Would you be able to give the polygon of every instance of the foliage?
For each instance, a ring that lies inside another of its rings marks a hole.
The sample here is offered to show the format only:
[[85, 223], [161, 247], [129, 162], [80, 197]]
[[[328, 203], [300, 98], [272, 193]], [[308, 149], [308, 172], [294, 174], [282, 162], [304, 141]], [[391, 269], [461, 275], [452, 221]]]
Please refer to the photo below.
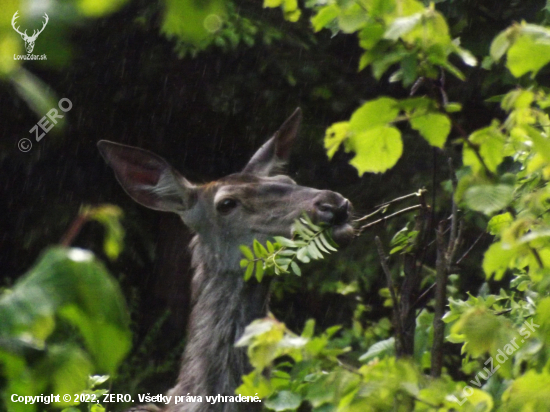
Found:
[[[305, 6], [313, 10], [312, 25], [316, 32], [328, 27], [334, 34], [356, 34], [363, 52], [359, 65], [359, 71], [370, 65], [374, 77], [380, 80], [388, 69], [398, 66], [388, 81], [399, 81], [415, 93], [424, 85], [428, 85], [427, 96], [401, 99], [381, 97], [363, 103], [347, 121], [333, 124], [326, 132], [325, 147], [330, 159], [341, 147], [356, 154], [349, 162], [361, 174], [368, 172], [381, 173], [393, 168], [404, 153], [401, 131], [396, 125], [404, 120], [433, 147], [445, 149], [453, 125], [458, 135], [453, 143], [462, 145], [462, 166], [448, 186], [455, 204], [464, 211], [459, 215], [454, 205], [449, 246], [445, 252], [441, 246], [442, 232], [437, 236], [437, 282], [445, 282], [455, 262], [459, 218], [463, 228], [477, 213], [488, 217], [487, 230], [495, 238], [483, 257], [482, 267], [488, 282], [493, 278], [502, 286], [498, 294], [488, 293], [489, 283], [465, 300], [449, 289], [448, 310], [444, 317], [446, 342], [462, 344], [462, 357], [443, 356], [447, 371], [434, 373], [434, 331], [438, 329], [437, 305], [445, 296], [445, 288], [425, 306], [436, 309], [436, 317], [420, 309], [415, 330], [415, 356], [408, 360], [397, 357], [392, 349], [397, 337], [375, 342], [363, 356], [343, 361], [350, 349], [339, 344], [333, 327], [319, 337], [313, 337], [313, 324], [309, 321], [301, 336], [296, 336], [282, 324], [270, 318], [251, 324], [237, 345], [246, 346], [254, 371], [245, 377], [239, 391], [246, 393], [260, 392], [270, 410], [296, 410], [305, 402], [316, 411], [413, 410], [544, 411], [548, 401], [543, 386], [547, 380], [549, 298], [545, 296], [550, 280], [550, 232], [548, 182], [550, 178], [550, 126], [548, 89], [537, 84], [536, 76], [550, 61], [550, 29], [522, 21], [494, 35], [488, 56], [480, 56], [485, 70], [500, 70], [499, 61], [506, 57], [504, 65], [516, 80], [515, 85], [502, 95], [486, 97], [488, 102], [498, 102], [506, 117], [490, 121], [488, 125], [466, 133], [453, 117], [462, 110], [462, 104], [448, 102], [441, 71], [447, 71], [460, 80], [467, 80], [462, 71], [451, 62], [456, 54], [466, 66], [476, 66], [478, 58], [460, 46], [460, 38], [452, 39], [447, 18], [431, 4], [427, 6], [416, 0], [370, 1], [308, 1]], [[406, 228], [394, 236], [391, 253], [407, 256], [414, 247], [419, 231]], [[423, 372], [430, 367], [436, 380], [428, 379]], [[458, 366], [460, 374], [451, 372]], [[441, 220], [440, 229], [448, 224]]]
[[240, 263], [241, 267], [245, 269], [245, 280], [249, 280], [254, 273], [257, 280], [261, 281], [265, 273], [279, 275], [291, 272], [300, 277], [302, 272], [295, 260], [305, 263], [323, 258], [323, 254], [329, 254], [336, 251], [334, 241], [330, 238], [329, 230], [313, 223], [305, 213], [301, 218], [296, 220], [291, 228], [292, 238], [288, 239], [281, 236], [274, 236], [274, 244], [268, 240], [265, 247], [255, 239], [253, 246], [253, 252], [247, 245], [241, 245], [240, 249], [244, 256]]
[[[10, 402], [11, 395], [36, 396], [48, 391], [53, 394], [71, 394], [71, 400], [58, 399], [55, 406], [65, 406], [77, 404], [73, 395], [89, 389], [102, 382], [98, 377], [91, 382], [88, 377], [96, 371], [114, 373], [130, 348], [129, 318], [119, 286], [103, 266], [89, 250], [56, 246], [47, 249], [32, 268], [16, 282], [12, 288], [4, 291], [0, 297], [0, 362], [6, 382], [2, 389], [2, 396], [10, 411], [36, 411], [36, 403]], [[117, 232], [118, 222], [116, 215], [117, 209], [109, 205], [96, 208], [86, 208], [79, 217], [94, 218], [100, 220], [110, 232]], [[120, 249], [120, 236], [110, 234], [105, 244], [106, 254]]]

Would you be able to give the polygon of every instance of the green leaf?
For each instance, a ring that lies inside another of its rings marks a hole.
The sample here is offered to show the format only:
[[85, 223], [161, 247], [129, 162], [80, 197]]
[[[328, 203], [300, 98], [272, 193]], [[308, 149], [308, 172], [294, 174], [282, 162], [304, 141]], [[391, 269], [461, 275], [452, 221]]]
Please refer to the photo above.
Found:
[[359, 40], [360, 46], [364, 49], [368, 50], [372, 48], [383, 38], [384, 30], [384, 26], [380, 22], [370, 21], [365, 24], [365, 25], [359, 33]]
[[[500, 131], [497, 123], [495, 123], [488, 127], [480, 129], [474, 132], [469, 138], [471, 142], [479, 147], [479, 153], [488, 169], [495, 174], [497, 167], [501, 164], [504, 158], [505, 137]], [[474, 174], [484, 170], [482, 165], [473, 149], [465, 145], [463, 152], [463, 165], [471, 167]]]
[[525, 125], [524, 127], [534, 144], [535, 148], [542, 157], [548, 162], [550, 162], [550, 140], [546, 137], [538, 130], [530, 126]]
[[545, 370], [538, 372], [535, 370], [527, 370], [525, 374], [512, 381], [502, 396], [503, 404], [503, 410], [512, 412], [533, 411], [543, 411], [547, 409], [550, 404], [550, 393], [547, 389], [550, 385], [550, 374]]
[[105, 412], [106, 410], [102, 405], [98, 404], [92, 404], [90, 408], [90, 412]]
[[370, 62], [372, 65], [372, 72], [375, 79], [379, 80], [382, 76], [388, 69], [392, 65], [401, 61], [409, 56], [409, 52], [401, 49], [395, 50], [397, 51], [378, 53], [372, 56], [372, 61]]
[[468, 344], [468, 351], [472, 356], [477, 357], [489, 352], [495, 351], [500, 348], [499, 344], [502, 336], [500, 333], [509, 328], [502, 320], [502, 318], [497, 317], [485, 308], [473, 308], [461, 316], [458, 322], [454, 324], [450, 331], [455, 334], [464, 334]]
[[95, 17], [99, 17], [115, 12], [127, 2], [127, 0], [116, 0], [112, 1], [108, 0], [79, 0], [76, 4], [78, 5], [79, 11], [83, 14], [87, 16]]
[[307, 248], [303, 247], [305, 248], [300, 248], [297, 253], [296, 256], [297, 259], [304, 263], [309, 263], [311, 259], [310, 258], [308, 255], [308, 251]]
[[550, 62], [550, 44], [539, 42], [531, 36], [527, 35], [521, 35], [508, 50], [507, 57], [507, 61], [506, 65], [512, 74], [516, 77], [520, 77], [529, 72], [533, 72], [532, 76], [536, 75], [540, 69]]
[[447, 113], [451, 113], [458, 112], [462, 110], [462, 105], [459, 103], [448, 103], [444, 108]]
[[[49, 355], [45, 362], [38, 366], [38, 372], [43, 374], [43, 376], [51, 375], [53, 393], [63, 394], [68, 393], [72, 394], [79, 393], [87, 387], [88, 377], [93, 372], [93, 367], [89, 359], [81, 349], [72, 344], [67, 344], [63, 345], [51, 345], [49, 349]], [[60, 400], [62, 405], [70, 405], [75, 403], [73, 402], [64, 402], [61, 396]], [[74, 401], [74, 395], [71, 399]]]
[[490, 56], [494, 61], [498, 61], [508, 50], [512, 44], [511, 37], [512, 32], [511, 32], [510, 28], [503, 31], [496, 36], [491, 44], [490, 49]]
[[518, 255], [518, 251], [513, 248], [504, 248], [502, 242], [494, 242], [485, 253], [482, 266], [488, 280], [494, 273], [496, 282], [497, 281], [501, 280], [505, 272], [514, 260]]
[[240, 245], [239, 248], [245, 257], [249, 260], [254, 260], [254, 256], [250, 248], [244, 245]]
[[504, 212], [506, 213], [499, 214], [492, 217], [489, 221], [487, 225], [487, 231], [492, 235], [496, 235], [501, 234], [502, 230], [510, 226], [513, 221], [513, 216], [508, 212]]
[[255, 276], [258, 282], [261, 282], [263, 278], [264, 272], [264, 264], [262, 260], [256, 262], [256, 269]]
[[350, 143], [349, 148], [357, 154], [349, 163], [358, 170], [359, 176], [367, 172], [381, 173], [394, 166], [402, 155], [403, 147], [400, 131], [394, 127], [386, 126], [379, 126], [354, 136], [349, 141]]
[[342, 32], [347, 33], [353, 33], [357, 31], [363, 27], [367, 23], [368, 19], [368, 15], [364, 10], [359, 4], [356, 3], [351, 5], [351, 7], [346, 8], [340, 15], [338, 22], [338, 26]]
[[329, 241], [326, 238], [324, 233], [320, 233], [319, 237], [325, 247], [330, 251], [337, 251], [337, 249], [331, 245]]
[[316, 245], [320, 251], [328, 254], [330, 253], [324, 246], [320, 239], [320, 236], [319, 236], [315, 238], [314, 237], [314, 241]]
[[295, 393], [285, 390], [277, 393], [270, 397], [264, 401], [265, 406], [275, 411], [294, 410], [300, 406], [302, 400], [301, 396]]
[[110, 205], [106, 205], [93, 208], [84, 212], [92, 219], [97, 221], [104, 226], [106, 233], [104, 243], [104, 250], [106, 255], [111, 259], [117, 258], [123, 247], [124, 229], [120, 222], [120, 218], [122, 217], [122, 210], [118, 207]]
[[258, 240], [254, 239], [253, 246], [254, 253], [255, 253], [257, 258], [264, 258], [268, 256], [269, 255], [266, 249], [265, 248]]
[[303, 238], [307, 240], [315, 235], [315, 232], [308, 227], [308, 226], [303, 224], [301, 220], [296, 220], [293, 225], [293, 231], [298, 234]]
[[245, 272], [244, 279], [246, 281], [248, 281], [252, 276], [254, 272], [254, 263], [250, 263], [247, 267]]
[[109, 375], [93, 375], [88, 377], [88, 387], [92, 389], [99, 385], [100, 385], [107, 381], [110, 377]]
[[378, 342], [372, 345], [365, 354], [362, 355], [358, 361], [367, 362], [377, 357], [382, 358], [386, 356], [393, 356], [395, 352], [395, 340], [392, 336], [391, 338]]
[[457, 45], [453, 46], [453, 50], [462, 60], [465, 64], [469, 66], [474, 67], [477, 65], [477, 60], [473, 54], [467, 50], [462, 48]]
[[275, 236], [274, 238], [278, 244], [279, 243], [281, 246], [286, 247], [295, 248], [298, 246], [297, 245], [293, 240], [280, 236]]
[[399, 107], [397, 101], [391, 98], [382, 97], [363, 104], [360, 108], [355, 111], [351, 117], [349, 124], [349, 130], [356, 133], [360, 133], [376, 127], [381, 126], [393, 121], [399, 113]]
[[339, 16], [340, 12], [340, 8], [336, 4], [332, 4], [321, 8], [317, 14], [311, 19], [315, 32], [318, 32]]
[[451, 129], [451, 123], [449, 119], [446, 115], [438, 113], [426, 113], [426, 114], [418, 116], [413, 115], [410, 120], [411, 126], [421, 134], [430, 145], [440, 148], [443, 148]]
[[465, 75], [456, 67], [447, 61], [443, 61], [438, 64], [458, 79], [462, 81], [466, 80]]
[[492, 184], [480, 184], [469, 187], [464, 193], [464, 201], [467, 207], [473, 210], [481, 212], [487, 215], [490, 215], [505, 208], [509, 205], [513, 198], [514, 188], [512, 185], [502, 184], [490, 185]]
[[322, 259], [324, 257], [318, 249], [314, 242], [312, 242], [308, 244], [307, 249], [308, 252], [310, 257], [316, 260], [318, 259]]
[[402, 17], [394, 19], [384, 34], [384, 38], [395, 41], [400, 37], [408, 33], [414, 29], [418, 25], [422, 19], [423, 13], [417, 13], [406, 17]]
[[56, 247], [47, 250], [41, 257], [36, 265], [16, 283], [11, 292], [0, 297], [0, 338], [10, 336], [26, 336], [24, 341], [40, 346], [53, 329], [51, 326], [37, 327], [43, 321], [56, 315], [66, 319], [78, 330], [97, 367], [108, 372], [114, 372], [130, 347], [129, 317], [123, 296], [116, 282], [90, 252], [81, 249]]
[[391, 240], [389, 245], [393, 248], [389, 251], [391, 255], [400, 251], [403, 253], [409, 252], [411, 247], [414, 245], [414, 240], [418, 234], [418, 231], [412, 231], [406, 226], [396, 233]]
[[335, 123], [326, 130], [325, 137], [325, 150], [326, 148], [328, 158], [331, 159], [338, 150], [341, 144], [346, 140], [348, 135], [349, 122], [341, 122], [339, 123]]
[[291, 260], [290, 266], [292, 270], [297, 276], [301, 276], [301, 271], [299, 266], [296, 262], [292, 261]]
[[307, 339], [309, 339], [313, 337], [315, 328], [315, 320], [313, 319], [307, 319], [306, 323], [302, 332], [301, 336]]
[[226, 17], [225, 2], [222, 0], [212, 0], [200, 2], [192, 1], [167, 0], [164, 2], [165, 10], [161, 31], [169, 38], [176, 37], [181, 40], [187, 42], [197, 45], [206, 40], [215, 32], [220, 29]]

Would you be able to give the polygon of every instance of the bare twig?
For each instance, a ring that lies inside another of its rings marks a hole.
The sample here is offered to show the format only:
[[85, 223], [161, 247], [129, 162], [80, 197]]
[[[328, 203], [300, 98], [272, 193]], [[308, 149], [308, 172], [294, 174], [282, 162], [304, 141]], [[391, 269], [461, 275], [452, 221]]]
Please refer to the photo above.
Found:
[[417, 299], [413, 304], [413, 308], [415, 308], [422, 299], [436, 287], [437, 283], [434, 283], [426, 289]]
[[467, 251], [457, 260], [455, 264], [458, 265], [462, 262], [462, 260], [466, 258], [468, 255], [474, 248], [481, 239], [486, 233], [484, 232], [482, 233], [481, 233]]
[[402, 196], [389, 201], [378, 205], [374, 207], [375, 211], [358, 219], [355, 220], [355, 222], [358, 222], [366, 220], [371, 217], [387, 208], [389, 205], [408, 199], [412, 197], [419, 197], [423, 194], [422, 193], [426, 192], [426, 189], [421, 189], [417, 192], [411, 193], [407, 195]]
[[421, 205], [414, 205], [401, 210], [372, 222], [365, 225], [360, 228], [359, 229], [359, 233], [368, 228], [378, 224], [395, 217], [402, 214], [418, 209], [422, 207]]
[[71, 245], [85, 223], [88, 221], [89, 217], [88, 213], [79, 213], [75, 219], [72, 222], [69, 228], [61, 238], [60, 243], [62, 246], [67, 247]]
[[376, 208], [381, 207], [387, 206], [391, 204], [405, 200], [412, 197], [420, 197], [423, 193], [427, 191], [426, 189], [420, 189], [419, 191], [402, 196], [376, 206], [375, 205]]

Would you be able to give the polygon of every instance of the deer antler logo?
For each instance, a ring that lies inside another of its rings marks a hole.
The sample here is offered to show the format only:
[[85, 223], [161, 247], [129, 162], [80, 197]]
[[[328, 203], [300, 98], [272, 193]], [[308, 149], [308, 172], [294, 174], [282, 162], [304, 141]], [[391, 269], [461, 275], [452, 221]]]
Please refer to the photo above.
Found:
[[25, 47], [28, 54], [32, 52], [37, 38], [39, 34], [43, 31], [49, 20], [48, 14], [44, 13], [45, 20], [41, 29], [39, 30], [34, 30], [32, 36], [27, 36], [26, 31], [22, 33], [16, 25], [16, 20], [19, 16], [17, 15], [19, 11], [16, 11], [12, 19], [12, 26], [17, 33], [21, 35], [22, 38], [25, 42]]

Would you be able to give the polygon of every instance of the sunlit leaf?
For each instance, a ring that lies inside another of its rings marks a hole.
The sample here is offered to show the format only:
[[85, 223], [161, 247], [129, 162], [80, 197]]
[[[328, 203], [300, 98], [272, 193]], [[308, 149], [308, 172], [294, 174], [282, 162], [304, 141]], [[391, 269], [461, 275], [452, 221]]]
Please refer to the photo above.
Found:
[[366, 131], [375, 127], [381, 126], [393, 121], [397, 116], [399, 112], [399, 107], [396, 100], [386, 97], [382, 97], [363, 104], [360, 108], [355, 111], [351, 117], [349, 124], [349, 129], [356, 133], [361, 133]]
[[339, 16], [340, 12], [339, 6], [335, 4], [331, 4], [320, 9], [318, 13], [311, 19], [314, 29], [317, 32], [324, 28], [328, 23], [332, 22], [335, 18]]
[[394, 166], [402, 155], [403, 147], [400, 131], [394, 127], [386, 126], [379, 126], [362, 133], [357, 134], [350, 139], [350, 149], [356, 152], [356, 156], [349, 162], [358, 170], [359, 176], [367, 172], [381, 173]]
[[410, 120], [412, 128], [418, 131], [426, 140], [429, 144], [436, 147], [443, 148], [451, 129], [451, 123], [449, 119], [446, 115], [438, 113], [428, 113], [418, 116], [413, 115]]
[[509, 212], [504, 212], [506, 213], [499, 214], [492, 217], [489, 221], [487, 225], [487, 230], [490, 234], [494, 235], [498, 235], [504, 228], [508, 227], [513, 220], [513, 218]]
[[423, 14], [421, 13], [417, 13], [412, 15], [395, 19], [389, 26], [384, 35], [384, 39], [396, 40], [403, 35], [408, 33], [413, 30], [415, 26], [419, 24], [422, 18]]
[[490, 278], [494, 273], [496, 281], [501, 280], [504, 273], [508, 268], [513, 259], [518, 256], [518, 250], [511, 248], [503, 248], [503, 244], [500, 242], [496, 242], [491, 245], [485, 253], [482, 266], [487, 278]]
[[519, 77], [531, 71], [533, 76], [537, 74], [540, 69], [550, 62], [550, 43], [537, 42], [532, 36], [526, 35], [521, 35], [508, 50], [507, 55], [507, 61], [506, 65], [511, 72], [515, 77]]
[[77, 0], [77, 6], [82, 13], [83, 14], [92, 17], [100, 17], [114, 12], [121, 8], [128, 0]]
[[[221, 22], [226, 18], [225, 3], [221, 0], [204, 0], [200, 2], [189, 0], [166, 0], [164, 17], [162, 23], [162, 31], [168, 38], [175, 37], [192, 44], [198, 44], [213, 34], [213, 32], [221, 27]], [[211, 23], [218, 22], [215, 24]]]

